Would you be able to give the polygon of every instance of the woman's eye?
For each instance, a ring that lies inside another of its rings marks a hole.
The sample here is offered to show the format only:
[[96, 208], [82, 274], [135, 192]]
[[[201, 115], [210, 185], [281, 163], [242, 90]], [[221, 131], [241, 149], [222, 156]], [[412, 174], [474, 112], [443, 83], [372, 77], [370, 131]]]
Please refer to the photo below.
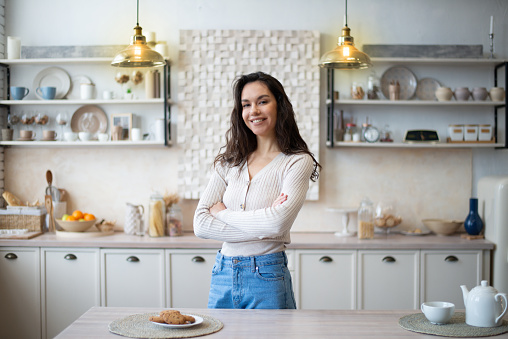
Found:
[[242, 107], [245, 108], [250, 106], [250, 104], [243, 104]]

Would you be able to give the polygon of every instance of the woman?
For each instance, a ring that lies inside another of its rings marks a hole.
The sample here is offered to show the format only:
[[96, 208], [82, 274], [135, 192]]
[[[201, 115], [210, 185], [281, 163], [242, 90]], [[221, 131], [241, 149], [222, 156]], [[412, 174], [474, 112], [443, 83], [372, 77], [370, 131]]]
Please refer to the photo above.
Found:
[[234, 108], [231, 114], [231, 125], [226, 135], [226, 144], [214, 161], [214, 172], [198, 204], [194, 218], [194, 231], [197, 237], [223, 241], [222, 249], [218, 253], [213, 270], [208, 304], [208, 308], [296, 308], [290, 274], [287, 268], [287, 260], [284, 245], [290, 243], [290, 229], [304, 202], [310, 180], [317, 180], [320, 166], [308, 149], [298, 130], [292, 106], [280, 82], [268, 74], [258, 72], [242, 76], [235, 81], [233, 89]]

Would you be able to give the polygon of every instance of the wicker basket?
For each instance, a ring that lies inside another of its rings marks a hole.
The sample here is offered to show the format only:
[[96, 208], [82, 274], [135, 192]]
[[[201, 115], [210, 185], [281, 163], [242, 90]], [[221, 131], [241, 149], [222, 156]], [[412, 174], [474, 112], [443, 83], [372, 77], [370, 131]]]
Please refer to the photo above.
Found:
[[45, 227], [45, 220], [46, 210], [43, 208], [39, 208], [35, 209], [31, 208], [15, 208], [9, 209], [0, 209], [0, 229], [26, 229], [30, 232], [43, 232]]

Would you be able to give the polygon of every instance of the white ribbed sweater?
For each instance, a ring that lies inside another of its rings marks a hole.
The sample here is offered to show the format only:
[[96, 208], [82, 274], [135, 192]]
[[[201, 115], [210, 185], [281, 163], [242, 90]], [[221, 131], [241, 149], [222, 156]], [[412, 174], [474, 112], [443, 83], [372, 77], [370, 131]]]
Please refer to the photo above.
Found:
[[[217, 165], [199, 202], [194, 217], [194, 233], [201, 238], [224, 241], [221, 252], [225, 256], [253, 256], [279, 252], [285, 249], [285, 244], [290, 243], [290, 230], [304, 202], [309, 186], [310, 177], [314, 167], [313, 159], [308, 154], [288, 155], [280, 153], [250, 180], [247, 166], [230, 168]], [[208, 209], [220, 200], [224, 203], [227, 209], [220, 212], [214, 218]], [[281, 193], [288, 194], [287, 201], [275, 207], [270, 207]]]

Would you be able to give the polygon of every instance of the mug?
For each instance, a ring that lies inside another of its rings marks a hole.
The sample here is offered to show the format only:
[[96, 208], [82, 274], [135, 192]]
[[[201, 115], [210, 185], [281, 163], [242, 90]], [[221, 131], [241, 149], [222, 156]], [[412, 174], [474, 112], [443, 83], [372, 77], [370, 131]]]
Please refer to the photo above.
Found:
[[56, 92], [56, 87], [46, 86], [44, 87], [39, 87], [36, 89], [36, 93], [40, 95], [44, 100], [51, 100], [55, 98]]
[[13, 130], [11, 129], [2, 129], [2, 140], [5, 141], [9, 141], [13, 140]]
[[154, 128], [155, 140], [157, 141], [164, 142], [165, 138], [165, 133], [164, 135], [165, 129], [164, 119], [157, 119], [155, 123]]
[[117, 141], [122, 140], [122, 135], [123, 131], [122, 126], [113, 126], [111, 129], [111, 136], [113, 141]]
[[20, 130], [20, 138], [23, 139], [30, 139], [35, 138], [35, 133], [33, 131], [29, 130]]
[[109, 137], [110, 136], [106, 133], [98, 133], [98, 138], [99, 142], [104, 142], [108, 141]]
[[10, 94], [12, 99], [15, 100], [21, 100], [29, 94], [29, 89], [25, 87], [10, 86]]
[[91, 83], [83, 83], [80, 85], [80, 89], [81, 99], [86, 100], [94, 99], [93, 98], [94, 89], [95, 85]]
[[78, 134], [74, 132], [65, 132], [64, 135], [64, 139], [67, 141], [76, 141], [78, 136]]
[[124, 231], [126, 234], [142, 236], [144, 233], [143, 221], [144, 207], [141, 205], [136, 205], [128, 203], [127, 202], [127, 206], [125, 220]]
[[455, 304], [447, 302], [442, 302], [436, 301], [438, 302], [426, 302], [421, 304], [421, 310], [429, 321], [434, 324], [444, 324], [448, 323], [453, 315], [455, 310]]
[[43, 140], [50, 141], [56, 140], [57, 134], [55, 131], [51, 130], [43, 130]]
[[106, 100], [110, 100], [114, 98], [114, 94], [113, 91], [105, 90], [103, 92], [103, 99]]
[[141, 141], [142, 139], [141, 130], [138, 128], [132, 128], [131, 135], [131, 140], [134, 141]]

